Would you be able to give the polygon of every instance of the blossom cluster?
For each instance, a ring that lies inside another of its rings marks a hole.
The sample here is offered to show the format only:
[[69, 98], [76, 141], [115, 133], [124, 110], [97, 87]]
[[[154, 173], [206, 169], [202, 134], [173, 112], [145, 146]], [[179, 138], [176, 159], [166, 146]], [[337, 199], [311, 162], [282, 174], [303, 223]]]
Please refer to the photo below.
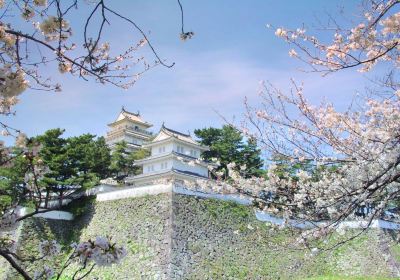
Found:
[[4, 67], [0, 67], [0, 114], [7, 114], [10, 110], [10, 108], [18, 102], [17, 96], [21, 94], [28, 86], [28, 82], [25, 78], [25, 74], [22, 69], [14, 69], [9, 65], [5, 65]]
[[39, 270], [35, 271], [33, 279], [35, 280], [44, 279], [53, 279], [53, 277], [55, 273], [54, 269], [46, 265], [45, 264], [41, 270]]
[[61, 250], [61, 246], [58, 244], [56, 240], [45, 240], [39, 243], [39, 252], [41, 256], [46, 258], [50, 258], [59, 254]]
[[[269, 92], [262, 99], [267, 107], [263, 109], [248, 109], [248, 115], [252, 123], [263, 123], [260, 134], [250, 134], [265, 144], [264, 148], [281, 155], [294, 163], [303, 164], [307, 162], [314, 166], [313, 171], [301, 170], [295, 174], [273, 172], [278, 167], [274, 165], [269, 167], [268, 179], [253, 186], [247, 184], [256, 196], [259, 191], [274, 193], [276, 201], [267, 207], [275, 208], [277, 204], [291, 215], [301, 214], [316, 219], [323, 217], [333, 220], [343, 217], [353, 216], [357, 209], [374, 204], [373, 211], [368, 213], [372, 216], [378, 216], [397, 198], [400, 187], [397, 178], [400, 172], [400, 147], [399, 142], [400, 120], [400, 100], [395, 92], [392, 98], [366, 99], [363, 111], [341, 113], [335, 110], [331, 104], [311, 105], [299, 90], [296, 97], [286, 96], [282, 105], [287, 110], [292, 106], [299, 111], [299, 116], [291, 118], [284, 112], [282, 107], [275, 106], [273, 93]], [[277, 150], [267, 144], [272, 141], [283, 143]], [[316, 218], [315, 213], [319, 213]]]
[[[96, 237], [94, 241], [91, 240], [77, 244], [75, 242], [71, 245], [73, 252], [67, 261], [64, 266], [68, 266], [71, 260], [77, 259], [81, 266], [80, 270], [87, 268], [89, 263], [92, 262], [96, 265], [101, 266], [108, 266], [120, 262], [125, 257], [127, 253], [124, 247], [119, 246], [112, 242], [110, 238], [100, 237]], [[51, 259], [59, 255], [61, 251], [61, 246], [54, 240], [45, 240], [39, 243], [39, 251], [42, 259], [43, 258]], [[51, 267], [45, 265], [34, 273], [34, 279], [53, 279], [54, 275], [56, 275], [56, 271]], [[58, 276], [62, 275], [62, 271], [60, 271]]]
[[[13, 113], [12, 109], [19, 101], [17, 97], [28, 88], [58, 91], [62, 90], [60, 84], [52, 82], [53, 78], [44, 77], [41, 73], [43, 68], [56, 62], [56, 66], [61, 74], [68, 73], [81, 77], [86, 80], [90, 77], [101, 83], [108, 83], [126, 89], [132, 85], [138, 80], [142, 73], [159, 63], [164, 63], [159, 61], [152, 65], [146, 63], [144, 57], [136, 54], [140, 49], [148, 43], [145, 36], [135, 44], [131, 45], [124, 51], [112, 54], [109, 42], [103, 42], [101, 34], [105, 28], [98, 30], [99, 34], [91, 34], [86, 26], [84, 31], [85, 37], [82, 43], [74, 41], [73, 30], [68, 17], [74, 10], [75, 5], [44, 0], [34, 0], [30, 1], [11, 1], [6, 9], [4, 1], [0, 1], [0, 9], [4, 9], [2, 18], [0, 20], [0, 51], [2, 55], [2, 61], [0, 65], [0, 114], [8, 114]], [[111, 13], [115, 12], [103, 2], [92, 7], [88, 4], [90, 16], [87, 20], [89, 24], [97, 14], [107, 22], [106, 12]], [[22, 26], [7, 20], [11, 18], [18, 18], [17, 10], [23, 21], [31, 24], [24, 24], [23, 30], [15, 26]]]
[[[378, 62], [391, 61], [395, 67], [399, 67], [399, 62], [397, 58], [400, 47], [400, 12], [392, 13], [388, 12], [397, 4], [395, 0], [389, 0], [387, 1], [382, 1], [377, 4], [371, 1], [370, 6], [366, 8], [362, 22], [352, 28], [347, 29], [342, 27], [338, 27], [334, 34], [332, 43], [323, 43], [315, 37], [307, 34], [305, 28], [299, 28], [295, 30], [291, 30], [281, 27], [276, 29], [275, 35], [282, 38], [294, 46], [301, 51], [301, 56], [293, 49], [289, 51], [289, 55], [293, 57], [297, 57], [305, 61], [317, 69], [324, 71], [336, 71], [341, 69], [355, 66], [359, 66], [359, 72], [369, 72]], [[312, 49], [317, 50], [316, 55]]]
[[69, 27], [69, 23], [64, 19], [53, 16], [49, 16], [49, 17], [42, 21], [39, 25], [39, 29], [43, 34], [45, 37], [47, 41], [58, 40], [66, 40], [72, 33], [71, 29]]
[[102, 237], [97, 237], [94, 241], [90, 240], [79, 244], [73, 244], [72, 246], [74, 250], [73, 256], [79, 258], [80, 262], [85, 263], [93, 261], [96, 265], [103, 266], [108, 266], [113, 264], [118, 263], [126, 256], [127, 252], [125, 248], [121, 246], [117, 246], [110, 238]]

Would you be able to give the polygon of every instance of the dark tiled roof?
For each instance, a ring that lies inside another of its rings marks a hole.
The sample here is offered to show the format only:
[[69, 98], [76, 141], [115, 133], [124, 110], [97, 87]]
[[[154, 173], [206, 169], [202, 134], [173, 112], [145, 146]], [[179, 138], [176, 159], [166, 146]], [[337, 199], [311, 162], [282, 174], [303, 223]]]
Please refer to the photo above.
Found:
[[136, 113], [128, 112], [130, 111], [125, 110], [124, 106], [122, 106], [122, 112], [133, 115], [139, 117], [140, 117], [140, 112], [139, 111]]
[[173, 171], [184, 174], [192, 176], [200, 177], [203, 178], [208, 179], [208, 177], [204, 176], [194, 172], [181, 170], [177, 169], [173, 169]]
[[186, 137], [191, 137], [190, 134], [187, 134], [180, 132], [177, 131], [166, 127], [163, 122], [162, 127], [162, 129], [164, 129], [174, 134], [176, 134]]

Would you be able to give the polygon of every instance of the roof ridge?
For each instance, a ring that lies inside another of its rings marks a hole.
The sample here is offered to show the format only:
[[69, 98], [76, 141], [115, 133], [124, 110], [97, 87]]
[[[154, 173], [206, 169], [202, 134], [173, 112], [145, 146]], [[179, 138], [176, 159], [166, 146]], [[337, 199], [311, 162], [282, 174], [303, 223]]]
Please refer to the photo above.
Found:
[[140, 117], [140, 112], [139, 111], [136, 113], [131, 112], [126, 110], [124, 106], [122, 106], [122, 110], [120, 110], [124, 113], [127, 113], [135, 116]]
[[191, 135], [190, 134], [186, 134], [172, 129], [166, 127], [164, 123], [163, 122], [161, 129], [164, 129], [168, 131], [169, 132], [174, 133], [172, 134], [177, 134], [183, 136], [192, 138], [191, 137]]

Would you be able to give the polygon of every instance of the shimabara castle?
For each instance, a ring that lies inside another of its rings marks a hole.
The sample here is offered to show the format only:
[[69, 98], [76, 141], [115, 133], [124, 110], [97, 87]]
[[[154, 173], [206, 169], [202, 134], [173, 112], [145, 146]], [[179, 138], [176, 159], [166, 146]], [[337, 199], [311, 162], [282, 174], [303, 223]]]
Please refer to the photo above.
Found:
[[[45, 265], [58, 267], [61, 257], [50, 260], [38, 258], [37, 246], [43, 239], [56, 240], [62, 244], [67, 244], [62, 256], [66, 258], [70, 255], [69, 246], [71, 240], [82, 242], [100, 236], [110, 236], [119, 244], [125, 244], [128, 253], [121, 263], [112, 266], [102, 267], [95, 266], [87, 279], [112, 280], [178, 280], [185, 279], [202, 280], [207, 279], [252, 280], [332, 279], [329, 275], [338, 275], [334, 279], [398, 279], [400, 275], [400, 245], [391, 238], [391, 233], [375, 228], [359, 238], [341, 246], [340, 253], [333, 253], [327, 249], [312, 257], [305, 251], [294, 250], [285, 245], [296, 243], [297, 237], [291, 230], [278, 230], [271, 223], [282, 224], [284, 220], [254, 211], [250, 201], [237, 199], [232, 196], [208, 193], [186, 188], [178, 182], [209, 178], [206, 164], [200, 160], [200, 154], [208, 148], [201, 146], [188, 134], [178, 132], [163, 126], [154, 135], [148, 130], [153, 126], [144, 120], [139, 113], [130, 113], [123, 108], [115, 121], [109, 124], [110, 130], [105, 138], [111, 147], [119, 141], [126, 140], [131, 151], [142, 147], [150, 150], [151, 156], [136, 163], [143, 166], [143, 174], [128, 178], [125, 186], [103, 184], [85, 192], [81, 198], [57, 211], [42, 213], [21, 223], [16, 233], [16, 245], [18, 254], [31, 261], [23, 263], [29, 272]], [[0, 257], [0, 280], [19, 279], [11, 268]], [[77, 267], [72, 264], [66, 268], [65, 280], [74, 279], [73, 275]], [[329, 246], [341, 239], [347, 240], [351, 235], [336, 234]], [[173, 179], [170, 184], [156, 183], [165, 179]]]
[[142, 166], [143, 173], [126, 179], [126, 185], [137, 186], [150, 185], [162, 180], [172, 180], [176, 182], [182, 182], [186, 180], [209, 179], [209, 172], [207, 167], [207, 163], [200, 159], [201, 153], [209, 149], [208, 147], [201, 145], [188, 134], [182, 133], [168, 128], [163, 124], [156, 136], [148, 130], [153, 125], [142, 119], [140, 112], [136, 113], [129, 112], [123, 107], [116, 120], [108, 125], [111, 130], [107, 133], [106, 140], [107, 143], [112, 149], [117, 142], [123, 141], [127, 142], [130, 152], [142, 148], [148, 149], [151, 153], [149, 157], [142, 160], [137, 161], [136, 164]]

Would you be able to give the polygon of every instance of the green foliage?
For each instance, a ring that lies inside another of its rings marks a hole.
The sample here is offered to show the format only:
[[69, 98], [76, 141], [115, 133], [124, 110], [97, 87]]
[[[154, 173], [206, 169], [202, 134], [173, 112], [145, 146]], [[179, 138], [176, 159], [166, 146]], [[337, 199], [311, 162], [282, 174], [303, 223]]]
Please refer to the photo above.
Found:
[[216, 158], [220, 161], [221, 165], [217, 170], [226, 170], [227, 164], [234, 162], [238, 167], [245, 165], [247, 170], [242, 174], [246, 177], [257, 176], [262, 176], [263, 172], [261, 169], [263, 165], [263, 161], [261, 158], [261, 151], [257, 146], [257, 142], [253, 139], [248, 139], [246, 143], [244, 142], [243, 137], [240, 131], [233, 127], [225, 124], [222, 128], [213, 128], [213, 127], [201, 129], [196, 129], [193, 133], [198, 137], [201, 144], [209, 146], [210, 150], [203, 153], [203, 158], [206, 160], [211, 160], [212, 158]]
[[297, 161], [293, 162], [288, 158], [278, 155], [274, 155], [272, 160], [277, 167], [275, 170], [275, 172], [279, 177], [284, 178], [287, 173], [293, 180], [298, 180], [297, 174], [300, 170], [307, 171], [311, 175], [313, 180], [318, 181], [320, 177], [321, 172], [326, 171], [335, 172], [338, 167], [337, 165], [327, 166], [322, 165], [317, 167], [315, 165], [311, 160], [305, 160], [301, 162]]
[[[7, 164], [0, 167], [0, 204], [0, 208], [4, 209], [10, 205], [13, 201], [19, 201], [19, 204], [23, 204], [27, 206], [34, 206], [26, 193], [26, 189], [25, 176], [28, 171], [32, 171], [32, 165], [40, 161], [48, 169], [42, 177], [38, 178], [37, 184], [45, 198], [45, 204], [54, 193], [61, 199], [71, 191], [91, 188], [99, 183], [100, 179], [105, 178], [109, 175], [110, 155], [110, 151], [105, 142], [103, 137], [96, 138], [94, 135], [86, 134], [80, 136], [67, 138], [62, 137], [64, 130], [58, 128], [46, 131], [45, 133], [36, 137], [29, 139], [28, 144], [29, 149], [34, 150], [38, 150], [38, 154], [32, 152], [32, 156], [28, 157], [34, 161], [28, 160], [26, 154], [21, 149], [15, 148], [13, 149], [10, 157], [13, 158]], [[40, 147], [39, 151], [36, 146]]]
[[394, 256], [394, 257], [399, 264], [400, 262], [400, 243], [398, 242], [394, 242], [396, 243], [391, 246], [391, 251]]
[[314, 277], [308, 278], [304, 278], [301, 280], [390, 280], [397, 279], [399, 278], [380, 277], [373, 277], [363, 276], [359, 277], [355, 276], [346, 276], [340, 275], [342, 276], [336, 275], [325, 275], [323, 276]]
[[140, 167], [134, 165], [134, 161], [145, 158], [149, 155], [149, 151], [144, 149], [139, 149], [133, 152], [129, 152], [128, 145], [124, 140], [120, 142], [116, 143], [115, 147], [112, 153], [111, 160], [111, 164], [110, 168], [113, 175], [118, 178], [123, 178], [130, 175], [136, 175], [141, 173]]
[[[130, 154], [129, 156], [129, 160], [134, 164], [135, 161], [143, 159], [149, 156], [150, 156], [150, 151], [146, 149], [138, 149]], [[142, 167], [140, 166], [133, 166], [133, 175], [137, 175], [142, 174]]]
[[62, 138], [63, 130], [58, 128], [46, 131], [43, 135], [36, 136], [32, 141], [40, 144], [39, 156], [50, 170], [40, 182], [47, 192], [47, 197], [52, 193], [57, 193], [61, 200], [66, 192], [72, 188], [87, 189], [92, 187], [98, 184], [100, 179], [107, 177], [110, 160], [109, 149], [105, 143], [104, 138], [95, 139], [94, 135], [89, 134], [68, 138]]
[[127, 248], [131, 254], [135, 255], [141, 253], [147, 252], [148, 250], [147, 246], [144, 245], [136, 242], [132, 240], [128, 240], [127, 244]]
[[[73, 221], [56, 221], [34, 218], [24, 225], [19, 251], [24, 257], [37, 256], [37, 244], [42, 239], [56, 239], [63, 245], [63, 253], [68, 253], [67, 246], [72, 230], [80, 229], [80, 237], [76, 234], [74, 240], [84, 241], [97, 236], [111, 235], [116, 242], [127, 245], [128, 253], [126, 259], [116, 266], [106, 267], [96, 267], [91, 275], [92, 279], [159, 279], [168, 268], [168, 261], [183, 261], [176, 264], [186, 270], [180, 279], [302, 279], [316, 280], [329, 279], [335, 280], [342, 279], [348, 280], [369, 279], [388, 280], [391, 272], [382, 256], [379, 233], [372, 230], [360, 238], [351, 241], [334, 251], [320, 251], [318, 255], [310, 256], [309, 250], [291, 250], [290, 246], [297, 236], [289, 229], [278, 229], [256, 220], [252, 207], [211, 199], [201, 199], [176, 194], [172, 200], [167, 194], [158, 195], [101, 202], [96, 201], [92, 204], [93, 208]], [[332, 238], [326, 241], [328, 246], [354, 235], [355, 231], [344, 235], [335, 234]], [[173, 212], [174, 225], [173, 230], [173, 240], [183, 242], [164, 243], [171, 242], [171, 227], [169, 220], [171, 213], [170, 204], [174, 205]], [[43, 262], [25, 263], [29, 269], [34, 270]], [[73, 264], [67, 270], [66, 280], [78, 267]]]
[[228, 213], [232, 216], [233, 219], [236, 219], [240, 221], [249, 217], [249, 208], [245, 206], [232, 201], [218, 201], [210, 199], [206, 200], [204, 200], [203, 203], [211, 217], [216, 218], [220, 215], [224, 215]]
[[[27, 161], [22, 155], [22, 150], [18, 148], [14, 148], [11, 152], [10, 157], [14, 159], [7, 164], [0, 166], [0, 210], [3, 211], [12, 205], [23, 193], [24, 183], [24, 179], [25, 173], [28, 167]], [[21, 203], [25, 203], [22, 200]]]
[[79, 218], [86, 213], [90, 212], [91, 205], [95, 202], [96, 198], [95, 196], [82, 196], [81, 198], [77, 199], [76, 199], [72, 201], [61, 209], [69, 212], [73, 214], [75, 219]]
[[63, 186], [79, 185], [84, 188], [88, 188], [98, 183], [98, 180], [107, 177], [109, 172], [108, 168], [110, 164], [110, 152], [103, 137], [96, 139], [94, 135], [89, 134], [85, 134], [78, 136], [65, 139], [60, 137], [64, 131], [60, 129], [47, 130], [43, 135], [38, 136], [35, 140], [41, 144], [39, 155], [50, 169], [50, 172], [45, 177], [45, 183], [49, 186], [58, 189]]
[[111, 161], [110, 151], [103, 137], [95, 139], [95, 136], [90, 134], [85, 134], [80, 136], [68, 138], [67, 141], [67, 155], [74, 163], [74, 167], [78, 172], [80, 176], [79, 177], [78, 182], [83, 185], [87, 182], [93, 182], [93, 178], [104, 179], [109, 175], [109, 168]]

